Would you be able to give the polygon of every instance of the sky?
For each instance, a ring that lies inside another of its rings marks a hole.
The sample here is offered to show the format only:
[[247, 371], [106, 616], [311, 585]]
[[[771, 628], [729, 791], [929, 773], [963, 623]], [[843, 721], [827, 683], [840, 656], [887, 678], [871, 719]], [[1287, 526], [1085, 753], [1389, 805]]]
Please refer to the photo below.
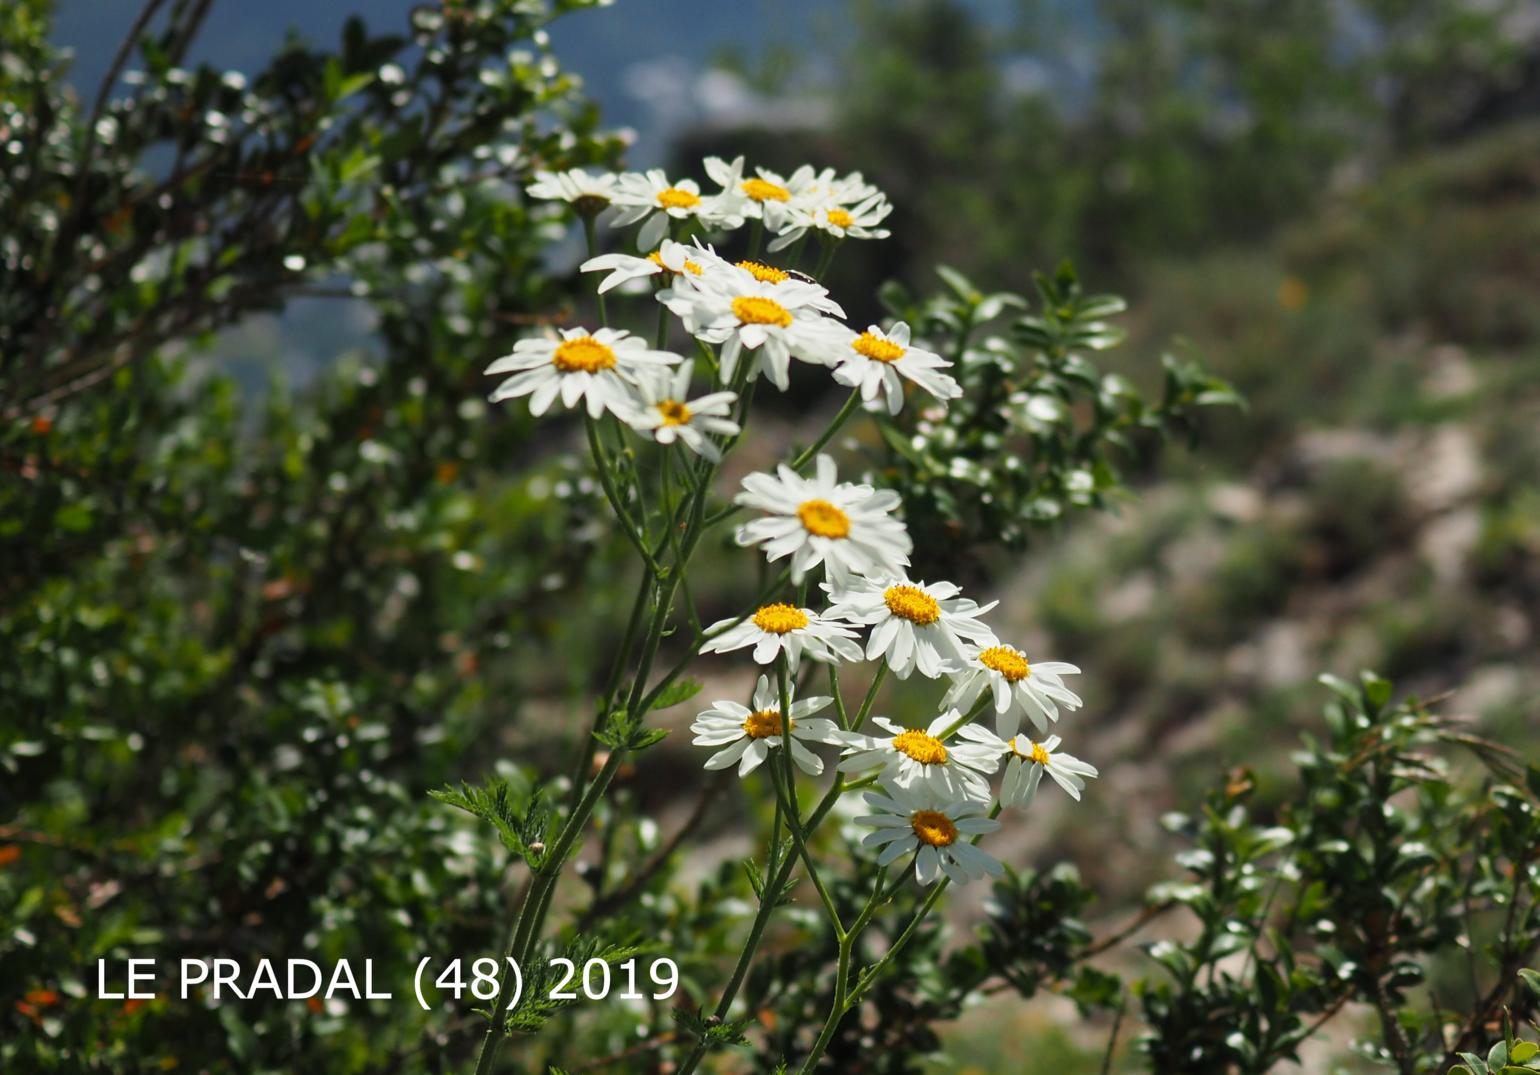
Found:
[[[710, 75], [708, 61], [722, 49], [804, 43], [825, 32], [839, 33], [839, 7], [819, 0], [617, 0], [612, 7], [576, 12], [558, 19], [551, 27], [553, 46], [564, 67], [582, 76], [591, 95], [601, 103], [608, 125], [635, 127], [643, 137], [642, 145], [656, 144], [681, 125], [729, 113], [742, 104], [731, 81]], [[253, 75], [292, 27], [311, 42], [336, 42], [347, 17], [356, 11], [377, 32], [405, 27], [408, 14], [421, 0], [216, 0], [191, 59]], [[58, 0], [54, 40], [76, 51], [72, 80], [89, 97], [110, 65], [115, 49], [142, 6], [142, 0]]]

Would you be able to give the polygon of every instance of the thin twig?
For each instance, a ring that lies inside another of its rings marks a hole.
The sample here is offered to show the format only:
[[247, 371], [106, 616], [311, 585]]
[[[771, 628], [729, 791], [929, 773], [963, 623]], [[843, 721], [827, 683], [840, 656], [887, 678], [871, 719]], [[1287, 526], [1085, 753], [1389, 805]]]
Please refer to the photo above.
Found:
[[718, 774], [724, 778], [710, 780], [702, 789], [692, 812], [681, 826], [640, 869], [636, 870], [622, 887], [595, 899], [579, 918], [575, 927], [579, 933], [586, 932], [597, 919], [608, 916], [631, 900], [669, 860], [685, 840], [698, 829], [708, 815], [711, 807], [726, 786], [725, 774]]
[[1092, 943], [1080, 952], [1075, 961], [1082, 961], [1099, 954], [1115, 946], [1129, 936], [1137, 932], [1154, 919], [1177, 906], [1176, 900], [1148, 906], [1122, 927], [1105, 937]]

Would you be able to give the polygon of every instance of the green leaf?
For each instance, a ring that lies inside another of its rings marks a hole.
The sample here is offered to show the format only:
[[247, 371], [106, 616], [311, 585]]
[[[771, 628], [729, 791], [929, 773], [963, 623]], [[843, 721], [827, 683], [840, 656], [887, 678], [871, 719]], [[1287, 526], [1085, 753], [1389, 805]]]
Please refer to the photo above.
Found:
[[1510, 1060], [1517, 1063], [1523, 1063], [1540, 1054], [1540, 1045], [1529, 1041], [1521, 1041], [1516, 1043], [1510, 1053]]
[[651, 710], [660, 710], [667, 709], [684, 702], [698, 694], [703, 688], [702, 682], [692, 678], [684, 678], [674, 682], [658, 696], [651, 706]]
[[1393, 687], [1390, 682], [1371, 672], [1366, 671], [1361, 673], [1365, 698], [1373, 708], [1377, 710], [1383, 708], [1390, 699]]
[[547, 814], [538, 791], [526, 798], [516, 795], [506, 780], [493, 776], [481, 788], [463, 783], [458, 789], [449, 787], [429, 791], [431, 797], [487, 821], [493, 826], [506, 849], [524, 857], [533, 865], [540, 859], [540, 848], [532, 846], [542, 844]]
[[242, 1018], [237, 1007], [226, 1003], [218, 1008], [218, 1020], [225, 1031], [227, 1045], [233, 1058], [243, 1060], [255, 1055], [259, 1047], [258, 1039], [252, 1029]]
[[666, 729], [642, 729], [632, 736], [627, 744], [627, 749], [636, 752], [646, 749], [662, 741], [670, 732]]
[[948, 266], [941, 265], [936, 268], [937, 273], [960, 300], [970, 305], [975, 305], [981, 300], [982, 296], [976, 287], [958, 271]]
[[91, 529], [92, 523], [92, 513], [90, 507], [83, 503], [76, 502], [61, 507], [56, 513], [54, 519], [55, 526], [62, 530], [75, 533], [85, 532]]

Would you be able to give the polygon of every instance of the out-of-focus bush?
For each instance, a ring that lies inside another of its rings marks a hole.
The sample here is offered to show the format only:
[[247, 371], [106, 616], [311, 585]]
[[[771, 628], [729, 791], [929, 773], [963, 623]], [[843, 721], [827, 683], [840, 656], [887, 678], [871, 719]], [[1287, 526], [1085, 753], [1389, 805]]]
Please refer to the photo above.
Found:
[[[494, 932], [503, 859], [423, 792], [474, 767], [537, 694], [557, 695], [586, 676], [599, 609], [554, 610], [576, 583], [605, 583], [606, 544], [590, 489], [519, 420], [485, 416], [480, 371], [517, 331], [570, 301], [545, 268], [548, 210], [528, 208], [518, 192], [531, 170], [609, 160], [618, 148], [546, 49], [545, 24], [579, 2], [420, 6], [403, 33], [375, 35], [354, 19], [330, 50], [290, 43], [253, 77], [182, 65], [207, 4], [154, 4], [97, 98], [77, 101], [47, 37], [49, 3], [27, 0], [0, 10], [0, 470], [0, 960], [0, 1069], [29, 1071], [278, 1070], [300, 1055], [309, 1071], [395, 1070], [425, 1049], [431, 1016], [398, 998], [421, 954], [480, 949]], [[376, 960], [376, 986], [396, 991], [398, 1001], [97, 1002], [97, 959], [232, 957]], [[199, 357], [208, 333], [306, 293], [373, 324], [369, 348], [300, 395], [275, 382], [256, 399]], [[426, 1071], [453, 1065], [448, 1057], [410, 1061]]]

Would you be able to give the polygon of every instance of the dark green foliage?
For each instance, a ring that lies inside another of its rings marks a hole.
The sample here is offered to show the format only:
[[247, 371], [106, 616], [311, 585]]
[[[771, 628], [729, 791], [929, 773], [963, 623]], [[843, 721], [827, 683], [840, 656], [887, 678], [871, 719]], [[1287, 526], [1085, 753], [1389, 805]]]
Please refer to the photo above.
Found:
[[[1253, 785], [1245, 773], [1211, 795], [1200, 813], [1168, 817], [1167, 824], [1193, 844], [1178, 860], [1192, 877], [1150, 894], [1164, 905], [1184, 907], [1202, 926], [1195, 941], [1160, 940], [1145, 947], [1166, 973], [1138, 988], [1149, 1030], [1139, 1042], [1156, 1072], [1263, 1072], [1297, 1056], [1298, 1044], [1350, 1003], [1370, 1006], [1378, 1013], [1379, 1038], [1362, 1046], [1365, 1053], [1403, 1073], [1438, 1070], [1453, 1050], [1437, 1028], [1445, 1020], [1464, 1023], [1458, 1042], [1473, 1041], [1503, 1002], [1518, 1004], [1513, 973], [1540, 945], [1540, 889], [1532, 873], [1540, 816], [1534, 794], [1507, 782], [1520, 776], [1503, 752], [1413, 700], [1392, 705], [1390, 683], [1367, 673], [1357, 686], [1325, 678], [1338, 697], [1327, 709], [1327, 735], [1295, 755], [1301, 787], [1271, 825], [1253, 818], [1245, 804]], [[1498, 968], [1495, 983], [1478, 988], [1475, 966], [1458, 1002], [1454, 990], [1421, 991], [1458, 948], [1479, 952], [1481, 944]], [[1448, 750], [1462, 747], [1491, 768], [1500, 783], [1478, 784]], [[1230, 957], [1245, 953], [1238, 970]]]
[[[0, 11], [0, 123], [8, 153], [0, 176], [0, 630], [0, 907], [0, 1069], [79, 1071], [140, 1071], [164, 1062], [207, 1071], [448, 1069], [473, 1042], [406, 998], [416, 958], [485, 954], [497, 945], [508, 855], [473, 822], [423, 794], [479, 769], [532, 690], [560, 691], [589, 674], [585, 661], [566, 659], [555, 674], [539, 654], [592, 626], [549, 607], [606, 560], [591, 488], [521, 422], [486, 419], [479, 372], [526, 325], [571, 300], [543, 271], [543, 224], [516, 192], [532, 168], [607, 159], [616, 149], [536, 39], [551, 15], [576, 3], [420, 8], [405, 35], [373, 36], [355, 19], [331, 51], [292, 43], [246, 85], [217, 71], [180, 67], [204, 4], [153, 5], [128, 88], [108, 86], [99, 109], [74, 101], [46, 39], [48, 4], [27, 0]], [[157, 984], [164, 999], [140, 1004], [94, 1000], [97, 961], [154, 955], [172, 969], [180, 957], [375, 959], [375, 982], [397, 999], [329, 1009], [261, 998], [211, 1008], [177, 998], [169, 974]], [[194, 360], [204, 333], [309, 291], [375, 325], [373, 354], [346, 362], [299, 399], [277, 381], [262, 394]], [[518, 812], [500, 789], [527, 780], [506, 765], [490, 790], [467, 791], [464, 806], [488, 810], [512, 852], [540, 837], [540, 811]]]
[[883, 424], [886, 478], [904, 497], [907, 520], [919, 548], [938, 562], [923, 564], [920, 574], [951, 575], [986, 548], [1022, 548], [1035, 527], [1055, 523], [1080, 509], [1109, 507], [1125, 494], [1123, 479], [1115, 465], [1118, 456], [1139, 458], [1155, 438], [1194, 430], [1198, 409], [1241, 402], [1233, 389], [1197, 364], [1165, 355], [1161, 398], [1150, 403], [1126, 376], [1102, 373], [1088, 355], [1118, 345], [1124, 332], [1108, 319], [1126, 308], [1117, 296], [1086, 294], [1068, 263], [1052, 275], [1037, 275], [1037, 312], [1018, 314], [1008, 325], [1009, 336], [984, 334], [1006, 313], [1030, 308], [1027, 298], [1009, 293], [986, 294], [954, 270], [940, 270], [948, 290], [919, 304], [898, 285], [885, 287], [883, 297], [893, 315], [907, 319], [953, 363], [964, 395], [946, 408], [913, 406]]

